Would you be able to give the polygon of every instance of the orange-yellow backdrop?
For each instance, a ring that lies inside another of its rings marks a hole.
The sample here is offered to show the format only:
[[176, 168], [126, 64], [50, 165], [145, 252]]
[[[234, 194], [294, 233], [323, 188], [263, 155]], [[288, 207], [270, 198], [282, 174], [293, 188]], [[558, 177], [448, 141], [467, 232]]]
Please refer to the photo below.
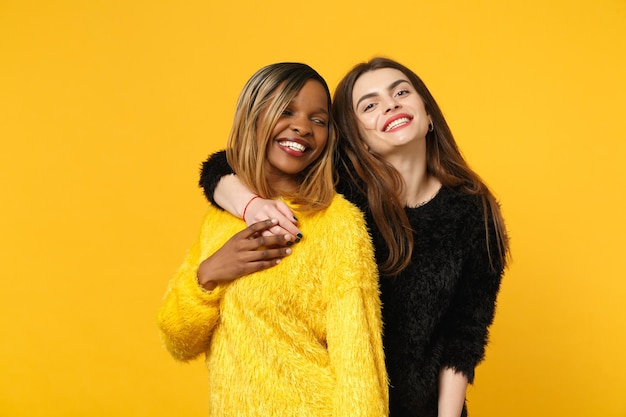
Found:
[[626, 300], [625, 141], [623, 122], [626, 109], [626, 4], [625, 0], [432, 1], [390, 2], [321, 0], [316, 2], [179, 0], [151, 1], [33, 1], [1, 0], [0, 5], [0, 238], [0, 416], [204, 416], [207, 376], [202, 361], [176, 364], [161, 346], [154, 318], [166, 285], [197, 232], [206, 203], [196, 185], [201, 160], [225, 144], [237, 94], [247, 78], [261, 65], [284, 60], [306, 61], [326, 76], [332, 87], [355, 62], [380, 54], [395, 58], [416, 70], [431, 88], [443, 108], [465, 154], [500, 197], [512, 236], [514, 262], [505, 277], [486, 362], [478, 367], [476, 383], [469, 391], [470, 411], [477, 416], [626, 416]]

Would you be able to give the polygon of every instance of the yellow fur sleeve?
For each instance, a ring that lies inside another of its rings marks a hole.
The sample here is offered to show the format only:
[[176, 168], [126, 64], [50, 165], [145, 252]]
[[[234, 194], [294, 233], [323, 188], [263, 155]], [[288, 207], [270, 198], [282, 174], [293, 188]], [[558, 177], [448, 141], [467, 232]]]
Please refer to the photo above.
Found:
[[181, 361], [189, 361], [208, 351], [212, 332], [219, 320], [219, 305], [223, 288], [219, 286], [210, 292], [204, 290], [197, 282], [197, 270], [201, 261], [203, 236], [207, 231], [208, 224], [205, 220], [202, 228], [200, 237], [188, 253], [183, 263], [170, 282], [163, 302], [158, 314], [158, 322], [161, 332], [162, 339], [167, 349], [174, 358]]

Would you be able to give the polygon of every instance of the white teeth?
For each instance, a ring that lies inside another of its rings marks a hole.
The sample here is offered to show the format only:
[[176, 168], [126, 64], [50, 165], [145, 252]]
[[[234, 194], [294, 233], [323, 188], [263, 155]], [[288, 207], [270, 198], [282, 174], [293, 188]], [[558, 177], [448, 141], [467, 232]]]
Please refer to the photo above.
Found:
[[281, 147], [282, 146], [287, 147], [293, 150], [300, 152], [305, 152], [306, 148], [305, 146], [299, 143], [290, 141], [284, 141], [280, 142]]
[[406, 117], [404, 117], [396, 120], [395, 120], [388, 125], [385, 130], [386, 132], [391, 130], [403, 124], [411, 122], [410, 121], [410, 119]]

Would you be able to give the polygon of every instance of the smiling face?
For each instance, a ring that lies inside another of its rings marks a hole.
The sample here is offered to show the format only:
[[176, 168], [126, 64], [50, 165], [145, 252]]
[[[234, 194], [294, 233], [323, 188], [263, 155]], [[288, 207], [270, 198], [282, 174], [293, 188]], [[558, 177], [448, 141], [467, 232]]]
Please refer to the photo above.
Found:
[[[267, 145], [266, 164], [267, 179], [274, 189], [292, 190], [298, 186], [298, 175], [316, 160], [323, 152], [328, 141], [329, 131], [330, 110], [328, 106], [328, 96], [323, 86], [317, 80], [308, 80], [279, 117], [272, 131]], [[258, 135], [263, 124], [267, 122], [265, 113], [260, 115]]]
[[352, 99], [361, 134], [369, 149], [383, 157], [400, 152], [405, 152], [412, 147], [424, 147], [430, 121], [422, 99], [409, 80], [401, 71], [391, 68], [383, 68], [363, 73], [354, 84]]

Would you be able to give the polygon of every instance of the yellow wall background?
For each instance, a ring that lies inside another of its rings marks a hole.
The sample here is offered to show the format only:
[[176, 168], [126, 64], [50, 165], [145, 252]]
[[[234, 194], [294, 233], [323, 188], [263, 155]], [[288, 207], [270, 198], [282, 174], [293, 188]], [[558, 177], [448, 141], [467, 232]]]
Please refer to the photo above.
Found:
[[225, 143], [238, 93], [246, 79], [263, 64], [286, 60], [305, 61], [320, 71], [332, 87], [354, 63], [381, 54], [400, 60], [419, 73], [438, 99], [468, 160], [494, 189], [501, 200], [511, 233], [514, 261], [504, 280], [486, 362], [478, 367], [476, 383], [469, 391], [470, 413], [475, 416], [626, 416], [626, 233], [624, 113], [626, 109], [626, 4], [625, 0], [430, 1], [380, 2], [371, 0], [306, 2], [181, 0], [37, 1], [0, 0], [0, 416], [205, 416], [206, 372], [202, 361], [176, 364], [161, 346], [154, 318], [166, 285], [198, 231], [206, 203], [196, 185], [201, 160]]

